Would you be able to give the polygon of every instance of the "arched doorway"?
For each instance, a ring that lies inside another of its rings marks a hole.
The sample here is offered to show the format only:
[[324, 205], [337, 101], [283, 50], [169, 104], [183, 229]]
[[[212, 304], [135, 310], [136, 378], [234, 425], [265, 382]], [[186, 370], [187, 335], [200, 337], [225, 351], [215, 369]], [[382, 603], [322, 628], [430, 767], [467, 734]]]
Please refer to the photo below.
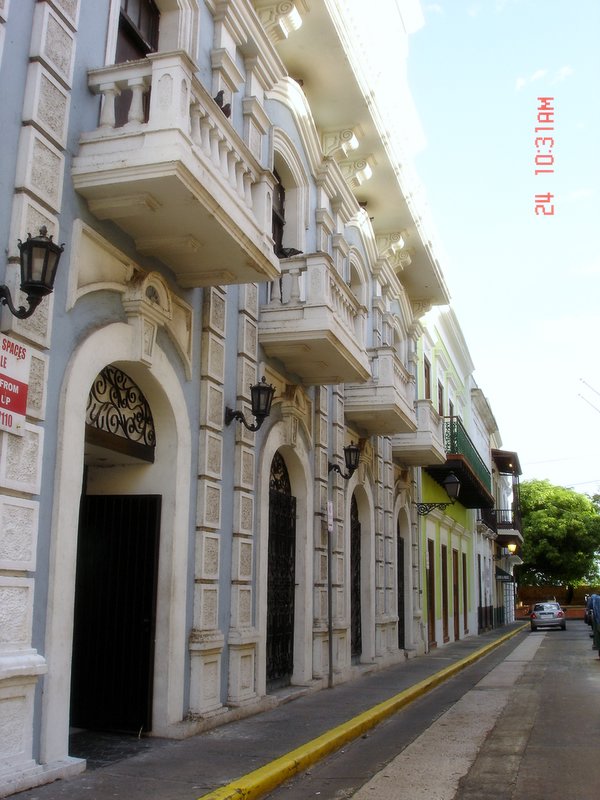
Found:
[[[86, 412], [84, 474], [80, 508], [76, 568], [70, 715], [71, 726], [85, 729], [139, 733], [152, 728], [152, 707], [161, 494], [139, 494], [139, 480], [127, 474], [129, 467], [139, 467], [154, 462], [155, 440], [154, 423], [148, 402], [139, 388], [127, 374], [113, 365], [108, 365], [96, 377], [89, 393]], [[105, 477], [112, 467], [122, 472], [120, 493], [106, 492]]]
[[153, 351], [151, 366], [140, 363], [137, 327], [121, 322], [101, 327], [83, 340], [71, 356], [62, 385], [57, 437], [61, 443], [56, 457], [53, 513], [51, 531], [46, 647], [47, 661], [52, 665], [45, 678], [42, 705], [40, 757], [42, 763], [51, 763], [69, 758], [70, 708], [70, 685], [75, 597], [76, 557], [83, 474], [88, 445], [85, 440], [86, 409], [90, 388], [107, 363], [106, 354], [111, 353], [113, 363], [133, 379], [151, 403], [156, 432], [156, 450], [154, 464], [136, 459], [124, 464], [125, 456], [111, 452], [112, 462], [103, 462], [110, 468], [87, 469], [88, 494], [162, 494], [162, 509], [158, 564], [158, 590], [156, 612], [152, 734], [169, 737], [181, 721], [185, 706], [186, 607], [189, 589], [185, 577], [188, 573], [192, 427], [181, 381], [174, 367], [172, 354], [167, 354], [157, 343]]
[[267, 585], [266, 680], [269, 691], [290, 684], [294, 666], [295, 561], [296, 555], [296, 498], [292, 495], [290, 479], [285, 462], [280, 453], [276, 452], [271, 462], [269, 492], [268, 578]]
[[350, 517], [350, 605], [351, 611], [350, 618], [351, 658], [353, 663], [359, 662], [362, 653], [362, 627], [361, 578], [361, 555], [362, 541], [358, 505], [354, 493], [351, 500]]

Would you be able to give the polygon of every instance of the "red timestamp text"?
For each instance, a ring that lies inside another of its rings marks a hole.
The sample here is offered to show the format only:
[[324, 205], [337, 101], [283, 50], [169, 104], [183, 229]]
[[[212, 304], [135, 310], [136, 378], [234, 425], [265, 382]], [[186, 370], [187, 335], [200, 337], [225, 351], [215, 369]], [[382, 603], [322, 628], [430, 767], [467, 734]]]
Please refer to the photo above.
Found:
[[[554, 174], [555, 118], [555, 112], [554, 97], [537, 97], [538, 100], [534, 142], [535, 151], [534, 164], [534, 176]], [[536, 215], [554, 215], [554, 195], [550, 192], [535, 194], [535, 202], [534, 206]]]
[[534, 145], [536, 149], [535, 164], [535, 175], [553, 173], [554, 171], [554, 156], [553, 152], [555, 140], [550, 134], [554, 132], [554, 116], [555, 112], [554, 103], [554, 97], [538, 97], [537, 120], [538, 124], [535, 128], [536, 138], [535, 136]]

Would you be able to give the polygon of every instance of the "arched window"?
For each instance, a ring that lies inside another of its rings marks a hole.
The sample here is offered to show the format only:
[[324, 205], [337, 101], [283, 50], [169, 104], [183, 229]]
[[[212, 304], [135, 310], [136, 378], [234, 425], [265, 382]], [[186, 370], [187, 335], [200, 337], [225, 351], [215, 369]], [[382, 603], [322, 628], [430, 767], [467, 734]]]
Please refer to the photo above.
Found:
[[[273, 133], [274, 139], [274, 153], [273, 170], [277, 183], [273, 200], [274, 207], [279, 203], [283, 202], [283, 217], [285, 224], [281, 231], [281, 243], [284, 248], [292, 248], [302, 252], [306, 252], [305, 241], [305, 232], [308, 226], [308, 176], [295, 147], [290, 138], [280, 128], [275, 128]], [[281, 188], [285, 192], [281, 196]]]
[[279, 174], [275, 168], [274, 172], [275, 182], [273, 197], [272, 210], [272, 233], [274, 245], [274, 251], [276, 255], [280, 256], [283, 246], [283, 239], [285, 220], [285, 190]]

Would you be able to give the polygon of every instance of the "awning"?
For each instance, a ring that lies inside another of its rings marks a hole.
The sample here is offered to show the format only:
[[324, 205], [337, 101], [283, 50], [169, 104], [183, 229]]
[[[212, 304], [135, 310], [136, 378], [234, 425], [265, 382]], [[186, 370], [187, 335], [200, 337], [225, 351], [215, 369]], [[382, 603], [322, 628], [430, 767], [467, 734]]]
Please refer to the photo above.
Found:
[[496, 581], [503, 582], [514, 582], [514, 577], [510, 574], [500, 568], [500, 567], [496, 566], [495, 573], [495, 577]]

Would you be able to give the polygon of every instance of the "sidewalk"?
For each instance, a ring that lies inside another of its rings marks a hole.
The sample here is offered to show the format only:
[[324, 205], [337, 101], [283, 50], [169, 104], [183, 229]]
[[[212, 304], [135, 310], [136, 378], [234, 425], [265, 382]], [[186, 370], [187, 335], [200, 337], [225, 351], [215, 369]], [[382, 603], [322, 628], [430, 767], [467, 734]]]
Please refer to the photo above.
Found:
[[385, 718], [506, 642], [525, 628], [521, 621], [502, 628], [450, 644], [421, 657], [365, 675], [354, 681], [305, 695], [268, 711], [234, 722], [182, 741], [149, 738], [128, 740], [85, 733], [94, 744], [113, 749], [113, 754], [98, 751], [89, 759], [87, 771], [80, 775], [13, 795], [16, 800], [87, 800], [112, 800], [119, 797], [128, 800], [250, 800], [258, 797], [363, 733]]

